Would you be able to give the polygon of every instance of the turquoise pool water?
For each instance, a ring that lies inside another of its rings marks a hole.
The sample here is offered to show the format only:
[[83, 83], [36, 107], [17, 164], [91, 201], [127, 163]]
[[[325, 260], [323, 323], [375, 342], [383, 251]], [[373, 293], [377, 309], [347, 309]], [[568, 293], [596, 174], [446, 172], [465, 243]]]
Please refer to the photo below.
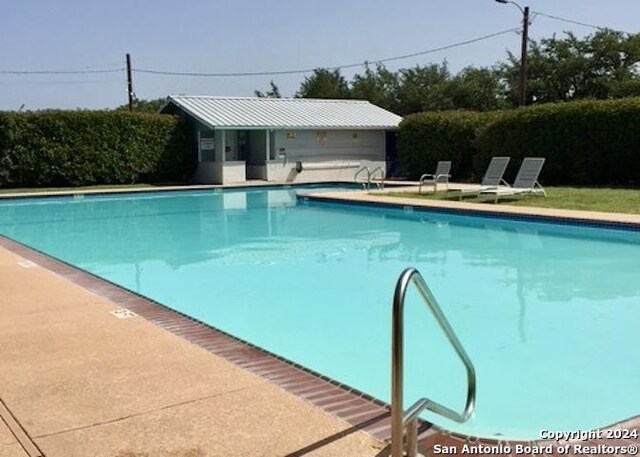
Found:
[[[316, 203], [296, 203], [295, 192], [317, 189], [271, 189], [211, 192], [207, 191], [0, 201], [0, 233], [156, 300], [278, 354], [384, 400], [389, 400], [391, 296], [401, 270], [412, 265], [422, 272], [476, 366], [478, 378], [477, 410], [471, 422], [460, 425], [427, 415], [435, 423], [460, 432], [491, 437], [538, 438], [540, 429], [572, 430], [603, 426], [640, 414], [640, 232], [623, 231], [464, 216]], [[465, 389], [464, 372], [414, 291], [407, 304], [406, 402], [424, 395], [457, 408], [463, 404]]]

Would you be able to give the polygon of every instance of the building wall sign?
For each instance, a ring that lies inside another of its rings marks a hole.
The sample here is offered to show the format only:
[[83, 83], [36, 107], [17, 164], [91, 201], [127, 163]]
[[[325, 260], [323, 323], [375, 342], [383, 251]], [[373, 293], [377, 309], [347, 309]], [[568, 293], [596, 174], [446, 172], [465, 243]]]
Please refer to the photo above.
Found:
[[201, 138], [200, 141], [200, 149], [203, 150], [214, 150], [215, 148], [215, 143], [214, 138]]

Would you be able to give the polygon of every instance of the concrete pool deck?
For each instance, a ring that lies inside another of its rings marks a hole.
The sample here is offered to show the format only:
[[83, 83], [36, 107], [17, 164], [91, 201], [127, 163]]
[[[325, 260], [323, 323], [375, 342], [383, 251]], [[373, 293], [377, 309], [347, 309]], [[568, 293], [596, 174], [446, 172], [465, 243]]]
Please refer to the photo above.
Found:
[[119, 306], [0, 246], [0, 398], [28, 436], [32, 451], [28, 454], [4, 422], [0, 420], [0, 457], [23, 457], [39, 454], [55, 457], [94, 456], [142, 457], [151, 456], [193, 457], [210, 456], [376, 456], [383, 446], [381, 442], [267, 381], [139, 317], [120, 319], [109, 313]]

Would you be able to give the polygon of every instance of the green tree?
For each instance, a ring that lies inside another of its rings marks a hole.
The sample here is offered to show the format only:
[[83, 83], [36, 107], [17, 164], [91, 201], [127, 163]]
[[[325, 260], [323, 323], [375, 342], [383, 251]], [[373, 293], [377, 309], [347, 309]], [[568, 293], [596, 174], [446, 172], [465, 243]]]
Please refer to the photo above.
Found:
[[[581, 40], [572, 33], [567, 33], [565, 38], [559, 39], [555, 37], [532, 41], [528, 55], [528, 68], [527, 87], [528, 103], [542, 103], [587, 98], [596, 98], [603, 99], [640, 94], [640, 70], [638, 64], [640, 60], [640, 35], [629, 35], [609, 30], [602, 30]], [[507, 60], [501, 67], [507, 96], [512, 103], [516, 104], [520, 66], [520, 59], [509, 52]]]
[[338, 69], [332, 71], [327, 69], [318, 68], [314, 70], [312, 75], [305, 78], [295, 96], [301, 98], [339, 99], [345, 99], [350, 98], [350, 92], [347, 80], [343, 77]]
[[[138, 112], [156, 113], [166, 103], [167, 99], [163, 97], [163, 98], [148, 100], [134, 98], [133, 103], [133, 111]], [[119, 111], [128, 111], [129, 109], [128, 103], [117, 107], [116, 110]]]
[[638, 83], [640, 83], [640, 34], [631, 35], [606, 30], [596, 33], [590, 40], [588, 57], [591, 64], [590, 70], [594, 80], [594, 86], [592, 90], [597, 98], [610, 98], [614, 96], [620, 96], [637, 95]]
[[418, 112], [454, 109], [468, 109], [482, 111], [503, 108], [506, 104], [500, 80], [501, 73], [495, 69], [467, 67], [452, 78], [445, 61], [442, 65], [435, 64], [392, 72], [380, 65], [373, 69], [367, 64], [364, 74], [356, 74], [351, 82], [351, 94], [353, 98], [363, 99], [402, 115]]
[[367, 63], [364, 74], [355, 74], [351, 82], [351, 98], [366, 100], [383, 108], [393, 111], [395, 111], [397, 107], [398, 76], [397, 74], [386, 69], [383, 65], [379, 64], [373, 70]]
[[279, 88], [274, 82], [272, 79], [270, 82], [270, 90], [269, 90], [265, 93], [259, 90], [255, 90], [254, 93], [256, 97], [265, 98], [281, 98], [281, 94]]
[[425, 66], [418, 66], [408, 69], [399, 70], [398, 76], [399, 86], [397, 92], [397, 98], [396, 113], [402, 115], [427, 111], [436, 111], [456, 108], [450, 93], [451, 76], [446, 63], [440, 64], [432, 64]]
[[462, 70], [451, 80], [448, 90], [454, 106], [457, 109], [464, 109], [480, 111], [484, 111], [500, 109], [506, 107], [507, 101], [504, 96], [500, 80], [500, 75], [499, 71], [488, 68], [481, 68], [467, 67]]

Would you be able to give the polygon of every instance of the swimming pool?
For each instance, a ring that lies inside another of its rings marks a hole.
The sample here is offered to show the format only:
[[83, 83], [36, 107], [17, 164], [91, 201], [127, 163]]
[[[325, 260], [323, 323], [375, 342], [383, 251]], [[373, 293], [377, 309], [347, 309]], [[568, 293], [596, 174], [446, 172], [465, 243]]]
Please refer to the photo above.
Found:
[[[424, 417], [454, 431], [487, 437], [538, 438], [540, 429], [572, 430], [603, 426], [638, 414], [640, 402], [640, 331], [640, 232], [634, 232], [490, 218], [344, 205], [297, 202], [295, 194], [305, 188], [182, 192], [0, 201], [0, 233], [156, 300], [282, 356], [384, 400], [389, 400], [390, 360], [390, 303], [395, 282], [402, 269], [413, 265], [421, 271], [474, 362], [478, 376], [477, 410], [472, 420], [460, 426], [428, 415]], [[465, 391], [464, 371], [412, 290], [407, 303], [406, 403], [424, 395], [457, 408], [463, 404]]]

